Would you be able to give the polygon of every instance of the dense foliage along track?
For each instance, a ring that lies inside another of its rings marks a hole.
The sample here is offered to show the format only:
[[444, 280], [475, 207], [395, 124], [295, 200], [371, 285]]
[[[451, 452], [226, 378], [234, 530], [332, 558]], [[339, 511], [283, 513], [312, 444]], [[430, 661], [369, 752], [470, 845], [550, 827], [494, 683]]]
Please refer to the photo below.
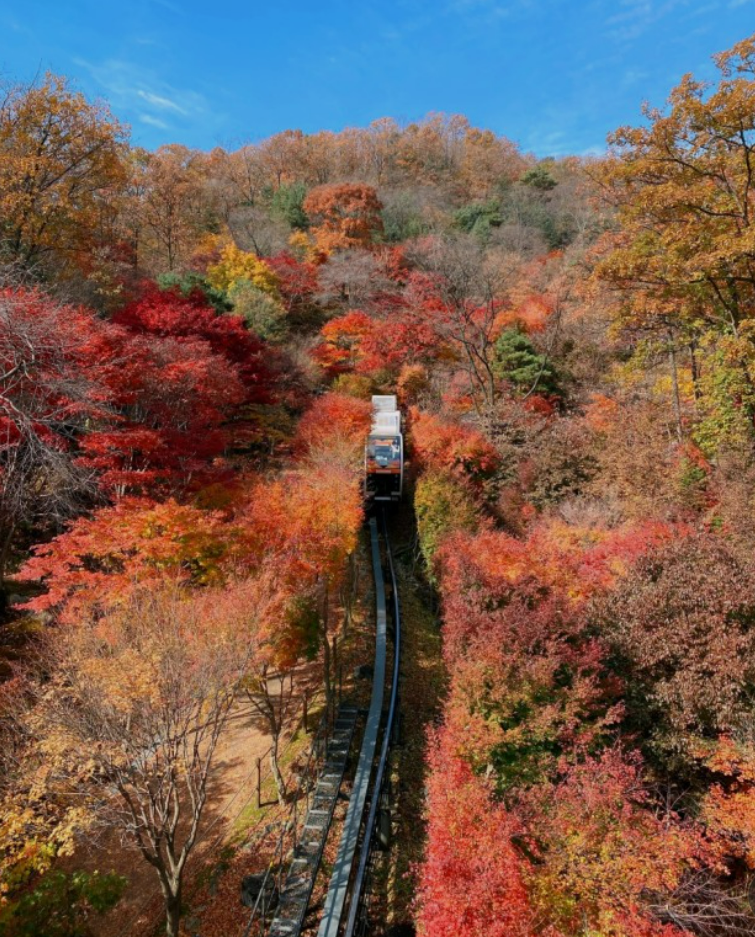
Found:
[[[348, 810], [317, 937], [335, 937], [339, 934], [347, 906], [348, 915], [343, 933], [349, 937], [363, 928], [365, 907], [364, 899], [368, 867], [376, 829], [376, 822], [398, 707], [398, 688], [400, 657], [400, 612], [396, 579], [388, 535], [385, 510], [381, 507], [379, 517], [385, 548], [391, 592], [391, 609], [394, 626], [394, 655], [390, 702], [386, 720], [383, 726], [383, 702], [386, 672], [388, 619], [384, 573], [381, 557], [377, 518], [370, 518], [370, 531], [377, 611], [376, 649], [371, 702]], [[379, 760], [373, 772], [374, 763], [381, 726], [383, 734]], [[369, 799], [369, 813], [364, 824], [364, 810]], [[359, 860], [355, 867], [355, 859], [359, 847]]]

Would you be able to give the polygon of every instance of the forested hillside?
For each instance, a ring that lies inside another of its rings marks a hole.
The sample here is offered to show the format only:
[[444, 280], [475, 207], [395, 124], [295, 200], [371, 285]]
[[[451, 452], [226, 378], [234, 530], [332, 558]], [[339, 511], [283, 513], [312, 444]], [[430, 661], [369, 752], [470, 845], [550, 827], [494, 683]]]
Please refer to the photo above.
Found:
[[[155, 871], [171, 936], [179, 934], [185, 870], [201, 828], [208, 786], [220, 769], [214, 756], [240, 694], [262, 693], [270, 674], [292, 676], [312, 660], [331, 703], [364, 512], [361, 485], [371, 394], [396, 394], [406, 418], [410, 471], [403, 510], [416, 526], [414, 578], [437, 607], [448, 686], [427, 743], [423, 860], [409, 872], [413, 924], [428, 937], [714, 937], [755, 933], [755, 913], [748, 897], [755, 861], [755, 56], [754, 36], [716, 58], [717, 84], [683, 78], [664, 107], [613, 133], [605, 157], [539, 159], [457, 115], [312, 134], [291, 130], [235, 150], [139, 149], [105, 103], [87, 100], [63, 77], [48, 75], [30, 86], [4, 84], [0, 105], [0, 933], [54, 934], [97, 933], [96, 912], [114, 905], [125, 885], [117, 876], [69, 873], [79, 844], [112, 830]], [[276, 760], [281, 725], [269, 719], [277, 796], [285, 803], [287, 781]]]

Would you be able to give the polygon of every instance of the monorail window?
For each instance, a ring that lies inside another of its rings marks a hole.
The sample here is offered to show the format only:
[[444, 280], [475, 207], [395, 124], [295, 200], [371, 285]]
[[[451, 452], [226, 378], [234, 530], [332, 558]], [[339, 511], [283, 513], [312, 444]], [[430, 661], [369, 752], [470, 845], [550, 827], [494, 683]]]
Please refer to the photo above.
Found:
[[368, 458], [373, 459], [379, 466], [386, 466], [400, 460], [400, 443], [398, 439], [387, 439], [371, 440], [368, 445], [367, 450]]

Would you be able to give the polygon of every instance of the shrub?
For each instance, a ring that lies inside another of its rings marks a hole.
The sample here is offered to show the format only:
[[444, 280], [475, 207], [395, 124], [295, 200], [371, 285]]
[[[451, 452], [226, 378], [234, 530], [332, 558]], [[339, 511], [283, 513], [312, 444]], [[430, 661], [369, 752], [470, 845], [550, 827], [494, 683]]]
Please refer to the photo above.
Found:
[[474, 500], [467, 487], [460, 481], [444, 473], [431, 471], [421, 476], [416, 485], [414, 502], [417, 520], [420, 548], [427, 566], [429, 578], [435, 583], [434, 561], [435, 556], [445, 537], [451, 532], [461, 530], [475, 533], [479, 524], [479, 514]]
[[48, 874], [34, 890], [4, 908], [0, 914], [0, 932], [6, 937], [87, 937], [93, 933], [89, 925], [89, 919], [93, 914], [102, 914], [118, 904], [128, 880], [113, 873], [102, 875], [98, 873], [77, 872], [70, 874], [57, 871]]

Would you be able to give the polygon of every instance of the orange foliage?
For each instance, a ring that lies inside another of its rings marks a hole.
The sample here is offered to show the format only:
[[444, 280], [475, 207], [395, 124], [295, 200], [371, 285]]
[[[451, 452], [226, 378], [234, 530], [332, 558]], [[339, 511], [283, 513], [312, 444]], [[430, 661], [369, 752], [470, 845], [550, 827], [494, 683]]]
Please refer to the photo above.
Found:
[[676, 529], [663, 523], [629, 524], [615, 530], [572, 527], [561, 521], [543, 521], [532, 529], [527, 539], [519, 539], [500, 531], [485, 529], [476, 534], [455, 531], [444, 543], [438, 554], [442, 576], [442, 591], [444, 603], [446, 652], [453, 658], [461, 654], [476, 626], [473, 611], [479, 601], [507, 605], [514, 596], [535, 605], [551, 594], [578, 609], [596, 592], [609, 590], [637, 558], [674, 535]]
[[338, 393], [327, 393], [317, 399], [300, 420], [295, 441], [299, 449], [304, 452], [330, 447], [340, 451], [342, 447], [361, 451], [371, 426], [372, 408], [369, 401]]
[[596, 432], [605, 432], [616, 422], [619, 406], [617, 400], [600, 393], [592, 393], [584, 414], [587, 425]]
[[270, 482], [261, 482], [251, 492], [249, 505], [243, 520], [254, 532], [254, 539], [258, 549], [264, 554], [275, 554], [288, 557], [290, 576], [301, 585], [321, 579], [335, 581], [343, 574], [346, 559], [356, 546], [358, 531], [362, 521], [362, 498], [357, 474], [347, 466], [333, 462], [310, 464]]
[[473, 480], [480, 481], [494, 472], [499, 463], [499, 457], [495, 448], [477, 431], [463, 424], [446, 421], [438, 417], [412, 407], [411, 415], [412, 439], [414, 450], [424, 465], [429, 468], [447, 470], [455, 474], [468, 476]]
[[404, 407], [417, 403], [417, 399], [422, 392], [429, 388], [430, 384], [428, 369], [420, 364], [405, 364], [401, 369], [396, 382], [396, 389], [400, 404]]
[[731, 737], [723, 736], [715, 743], [712, 753], [701, 755], [705, 766], [714, 773], [716, 780], [707, 793], [702, 806], [702, 816], [715, 847], [720, 852], [722, 860], [733, 856], [744, 860], [749, 869], [755, 869], [755, 751], [752, 746], [735, 742]]
[[321, 334], [324, 341], [313, 350], [313, 357], [333, 376], [354, 369], [364, 360], [366, 352], [363, 347], [365, 340], [375, 333], [376, 323], [367, 314], [360, 310], [353, 310], [345, 315], [331, 320], [322, 327]]
[[642, 782], [639, 759], [626, 757], [620, 750], [609, 750], [598, 759], [590, 759], [570, 769], [564, 781], [547, 792], [539, 789], [530, 807], [544, 818], [537, 828], [541, 863], [533, 868], [530, 886], [534, 906], [566, 934], [597, 933], [621, 937], [679, 937], [687, 932], [655, 921], [642, 903], [646, 895], [670, 896], [688, 871], [695, 870], [707, 853], [699, 833], [673, 815], [663, 818], [648, 808], [649, 795]]
[[554, 303], [548, 297], [538, 294], [532, 294], [516, 305], [505, 307], [496, 317], [494, 327], [495, 334], [517, 326], [527, 333], [540, 332], [544, 331], [548, 321], [554, 310]]
[[96, 610], [100, 612], [121, 604], [139, 588], [154, 587], [167, 579], [202, 584], [219, 584], [235, 564], [232, 530], [222, 522], [222, 516], [169, 500], [160, 505], [145, 499], [125, 498], [114, 506], [102, 509], [89, 518], [80, 518], [64, 533], [36, 550], [21, 572], [24, 577], [44, 581], [48, 591], [28, 602], [27, 607], [38, 612], [58, 608], [62, 622], [76, 624]]
[[313, 230], [318, 248], [328, 252], [340, 249], [369, 247], [374, 235], [382, 229], [381, 211], [382, 205], [374, 188], [366, 184], [344, 183], [318, 186], [310, 191], [303, 203], [303, 208], [313, 223]]

